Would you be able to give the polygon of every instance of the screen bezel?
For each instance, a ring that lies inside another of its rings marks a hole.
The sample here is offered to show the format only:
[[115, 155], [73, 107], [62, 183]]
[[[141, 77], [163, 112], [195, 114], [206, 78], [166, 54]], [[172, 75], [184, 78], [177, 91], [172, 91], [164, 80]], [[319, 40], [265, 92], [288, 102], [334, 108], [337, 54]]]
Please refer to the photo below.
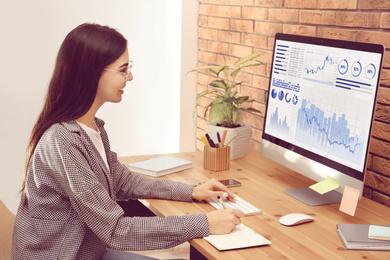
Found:
[[[270, 79], [268, 89], [267, 102], [264, 119], [262, 138], [278, 146], [296, 153], [341, 172], [361, 181], [364, 181], [365, 174], [370, 146], [372, 127], [375, 116], [375, 109], [377, 100], [377, 96], [380, 80], [380, 73], [382, 66], [384, 47], [383, 45], [368, 43], [354, 42], [350, 41], [330, 39], [296, 35], [277, 33], [275, 36], [274, 46], [272, 58], [271, 71]], [[364, 166], [362, 172], [320, 155], [312, 152], [299, 146], [280, 139], [265, 132], [267, 122], [266, 121], [268, 110], [268, 103], [272, 81], [272, 77], [275, 55], [276, 40], [281, 40], [316, 45], [333, 47], [368, 52], [381, 55], [379, 71], [378, 72], [378, 78], [376, 86], [372, 112], [370, 125], [368, 135], [368, 141], [365, 153]]]

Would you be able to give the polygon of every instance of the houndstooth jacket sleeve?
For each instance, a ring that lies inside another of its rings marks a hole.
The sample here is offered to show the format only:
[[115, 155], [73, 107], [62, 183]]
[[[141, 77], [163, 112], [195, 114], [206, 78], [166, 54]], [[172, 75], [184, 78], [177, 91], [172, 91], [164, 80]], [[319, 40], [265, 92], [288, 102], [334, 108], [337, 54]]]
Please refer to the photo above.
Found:
[[108, 247], [120, 250], [146, 250], [168, 248], [197, 237], [203, 237], [209, 234], [207, 218], [205, 214], [197, 214], [180, 216], [156, 217], [124, 217], [122, 208], [117, 204], [116, 200], [143, 198], [159, 198], [186, 201], [190, 202], [193, 185], [149, 178], [132, 173], [118, 161], [115, 153], [111, 152], [107, 135], [104, 129], [102, 120], [96, 119], [96, 123], [100, 130], [110, 169], [105, 164], [88, 136], [75, 121], [53, 125], [42, 137], [37, 146], [28, 168], [27, 181], [28, 200], [23, 196], [16, 216], [13, 241], [13, 259], [100, 259]]

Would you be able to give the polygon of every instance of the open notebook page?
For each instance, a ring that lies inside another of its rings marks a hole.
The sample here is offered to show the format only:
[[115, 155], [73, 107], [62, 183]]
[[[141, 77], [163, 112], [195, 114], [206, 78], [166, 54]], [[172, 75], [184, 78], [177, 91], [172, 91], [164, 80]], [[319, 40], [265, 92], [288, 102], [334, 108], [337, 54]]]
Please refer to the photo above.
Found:
[[219, 251], [250, 247], [266, 245], [271, 244], [271, 242], [259, 234], [254, 232], [253, 230], [242, 224], [239, 224], [231, 233], [224, 235], [212, 235], [203, 238], [219, 250]]

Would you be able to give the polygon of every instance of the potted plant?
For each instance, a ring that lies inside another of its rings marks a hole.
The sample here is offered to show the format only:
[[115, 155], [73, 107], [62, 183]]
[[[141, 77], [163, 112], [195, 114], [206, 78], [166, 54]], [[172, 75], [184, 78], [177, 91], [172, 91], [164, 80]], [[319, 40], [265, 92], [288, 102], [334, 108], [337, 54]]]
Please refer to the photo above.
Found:
[[[244, 111], [260, 113], [260, 111], [252, 107], [243, 107], [242, 104], [250, 103], [254, 101], [247, 96], [239, 96], [236, 87], [242, 84], [242, 82], [236, 82], [235, 79], [240, 70], [247, 67], [263, 65], [263, 62], [254, 60], [264, 52], [255, 52], [241, 59], [230, 66], [226, 64], [226, 59], [224, 59], [224, 65], [201, 66], [193, 69], [188, 72], [193, 72], [201, 70], [209, 70], [218, 78], [209, 83], [210, 88], [207, 89], [198, 94], [195, 106], [196, 107], [202, 97], [207, 96], [213, 97], [213, 100], [206, 106], [204, 116], [209, 118], [209, 124], [206, 125], [206, 131], [213, 140], [217, 140], [217, 131], [220, 135], [227, 129], [226, 142], [237, 134], [236, 138], [230, 143], [230, 159], [233, 160], [244, 156], [250, 142], [252, 125], [245, 123], [239, 121], [240, 115], [240, 111]], [[220, 77], [221, 72], [223, 76]]]

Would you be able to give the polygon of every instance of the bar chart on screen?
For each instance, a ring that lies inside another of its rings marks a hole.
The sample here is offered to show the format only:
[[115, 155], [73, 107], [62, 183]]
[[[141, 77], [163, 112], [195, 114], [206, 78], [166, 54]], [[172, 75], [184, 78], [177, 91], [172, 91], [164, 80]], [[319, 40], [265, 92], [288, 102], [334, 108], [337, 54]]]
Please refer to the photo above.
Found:
[[290, 130], [290, 128], [287, 122], [287, 116], [281, 117], [279, 116], [278, 107], [276, 107], [275, 111], [271, 114], [270, 125], [270, 127], [274, 129], [274, 130], [286, 135], [288, 135]]
[[300, 142], [309, 145], [314, 148], [336, 157], [341, 158], [349, 162], [357, 164], [362, 160], [365, 133], [356, 125], [358, 121], [349, 122], [347, 118], [346, 112], [339, 112], [327, 113], [322, 109], [309, 101], [310, 100], [303, 99], [298, 114], [295, 139]]

